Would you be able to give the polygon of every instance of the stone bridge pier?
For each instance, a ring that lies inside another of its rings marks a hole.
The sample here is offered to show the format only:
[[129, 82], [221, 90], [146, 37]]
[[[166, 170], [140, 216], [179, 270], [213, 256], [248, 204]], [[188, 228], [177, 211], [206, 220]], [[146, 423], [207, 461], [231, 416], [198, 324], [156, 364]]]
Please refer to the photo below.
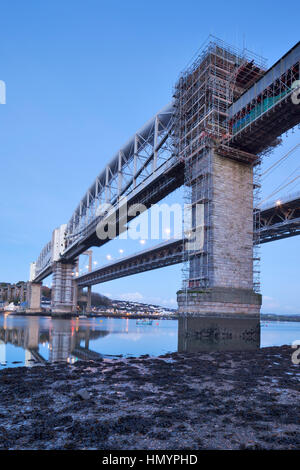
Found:
[[76, 304], [75, 299], [76, 295], [74, 291], [75, 291], [76, 287], [74, 286], [73, 275], [75, 267], [75, 264], [71, 263], [65, 263], [56, 261], [53, 266], [53, 278], [52, 285], [51, 306], [52, 314], [63, 314], [72, 313]]
[[203, 230], [203, 234], [194, 250], [199, 253], [189, 260], [187, 252], [187, 257], [189, 268], [185, 287], [177, 293], [179, 313], [195, 315], [251, 315], [258, 316], [260, 312], [261, 300], [261, 295], [255, 292], [253, 286], [253, 164], [236, 160], [219, 155], [215, 151], [211, 150], [192, 163], [190, 169], [185, 170], [191, 172], [190, 180], [192, 199], [192, 205], [204, 204], [204, 215], [201, 225], [194, 230]]
[[28, 282], [27, 285], [27, 293], [26, 291], [27, 299], [27, 306], [28, 304], [27, 311], [28, 313], [33, 312], [40, 312], [41, 310], [41, 291], [42, 283], [40, 282]]

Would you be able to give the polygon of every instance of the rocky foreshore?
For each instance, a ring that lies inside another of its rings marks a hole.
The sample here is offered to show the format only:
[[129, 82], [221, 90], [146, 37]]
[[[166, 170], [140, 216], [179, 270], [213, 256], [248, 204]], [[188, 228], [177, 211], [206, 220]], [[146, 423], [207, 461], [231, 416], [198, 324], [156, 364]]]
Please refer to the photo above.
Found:
[[295, 350], [287, 346], [244, 352], [223, 352], [188, 354], [173, 353], [156, 358], [152, 357], [105, 359], [101, 361], [78, 362], [73, 365], [58, 364], [43, 366], [13, 368], [0, 371], [0, 449], [159, 449], [168, 450], [211, 449], [300, 449], [300, 366], [293, 363], [291, 358]]

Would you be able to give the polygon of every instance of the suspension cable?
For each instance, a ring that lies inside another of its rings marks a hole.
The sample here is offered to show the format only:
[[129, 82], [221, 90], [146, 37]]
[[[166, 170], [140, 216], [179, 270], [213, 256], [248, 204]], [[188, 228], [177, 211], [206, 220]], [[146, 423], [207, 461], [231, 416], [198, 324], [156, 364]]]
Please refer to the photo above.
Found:
[[261, 174], [262, 178], [264, 175], [263, 181], [268, 175], [269, 177], [270, 172], [274, 171], [276, 168], [278, 166], [286, 160], [300, 145], [300, 143], [298, 143], [290, 150], [284, 155], [275, 162]]
[[282, 185], [276, 189], [268, 196], [262, 201], [260, 202], [259, 206], [260, 206], [266, 201], [272, 197], [280, 191], [291, 184], [299, 178], [300, 178], [300, 175], [295, 176], [293, 179], [286, 183], [287, 184]]

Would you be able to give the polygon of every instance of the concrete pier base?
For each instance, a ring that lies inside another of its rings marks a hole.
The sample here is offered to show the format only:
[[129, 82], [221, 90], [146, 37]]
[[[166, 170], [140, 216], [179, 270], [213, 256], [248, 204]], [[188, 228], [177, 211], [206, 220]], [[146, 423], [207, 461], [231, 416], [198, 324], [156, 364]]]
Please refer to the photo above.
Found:
[[228, 315], [200, 316], [195, 317], [189, 316], [181, 317], [178, 322], [178, 352], [193, 353], [198, 352], [255, 350], [260, 347], [260, 321], [258, 315], [248, 315], [247, 317], [234, 314], [232, 316]]
[[190, 289], [187, 291], [178, 291], [177, 296], [178, 308], [178, 312], [183, 315], [187, 314], [192, 316], [203, 315], [214, 315], [218, 314], [225, 315], [229, 315], [233, 314], [238, 315], [259, 315], [261, 304], [261, 295], [256, 293], [250, 289], [233, 288], [223, 287], [212, 287], [214, 288], [200, 289]]

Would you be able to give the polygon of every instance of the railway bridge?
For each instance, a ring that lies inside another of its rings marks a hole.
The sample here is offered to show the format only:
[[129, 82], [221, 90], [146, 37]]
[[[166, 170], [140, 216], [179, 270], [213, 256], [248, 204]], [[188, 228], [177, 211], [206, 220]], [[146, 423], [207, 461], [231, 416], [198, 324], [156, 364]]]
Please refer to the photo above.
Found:
[[[261, 243], [299, 234], [299, 197], [290, 199], [281, 204], [261, 209], [258, 201], [260, 164], [265, 155], [278, 145], [282, 134], [300, 123], [300, 42], [268, 69], [261, 57], [246, 50], [240, 51], [216, 38], [210, 38], [195, 60], [181, 75], [176, 83], [171, 101], [134, 134], [103, 169], [83, 196], [67, 223], [55, 229], [35, 262], [31, 265], [28, 289], [29, 311], [40, 310], [40, 284], [48, 275], [53, 274], [52, 301], [52, 314], [71, 313], [76, 309], [77, 289], [138, 272], [182, 262], [187, 266], [186, 277], [177, 295], [179, 311], [182, 315], [236, 314], [257, 316], [260, 312], [261, 296], [255, 279], [257, 258], [254, 250]], [[98, 269], [86, 275], [74, 277], [78, 257], [92, 247], [102, 246], [126, 230], [130, 221], [140, 214], [140, 207], [148, 209], [183, 184], [189, 205], [190, 219], [188, 230], [184, 229], [182, 239], [169, 241], [158, 246]], [[193, 249], [187, 249], [186, 237], [194, 240]]]

